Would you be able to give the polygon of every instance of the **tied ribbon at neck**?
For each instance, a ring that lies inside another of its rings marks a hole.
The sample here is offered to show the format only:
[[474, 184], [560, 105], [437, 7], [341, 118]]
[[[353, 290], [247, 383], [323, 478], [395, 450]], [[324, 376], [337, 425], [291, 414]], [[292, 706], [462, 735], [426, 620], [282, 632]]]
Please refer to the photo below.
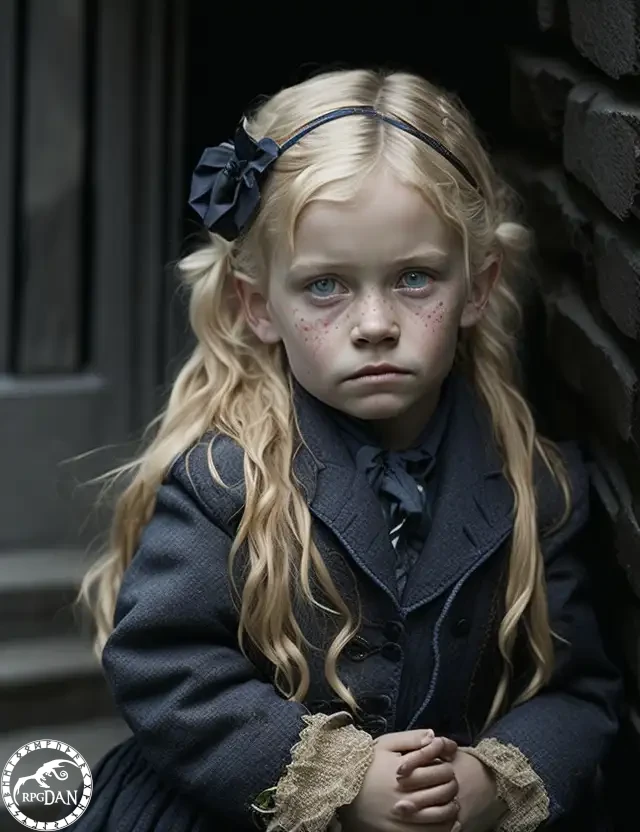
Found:
[[365, 444], [358, 451], [356, 457], [356, 467], [364, 473], [376, 494], [387, 498], [390, 517], [390, 522], [394, 525], [404, 519], [412, 524], [421, 522], [425, 506], [425, 496], [419, 485], [423, 485], [434, 463], [434, 459], [430, 453], [422, 449], [414, 449], [403, 451], [387, 451]]

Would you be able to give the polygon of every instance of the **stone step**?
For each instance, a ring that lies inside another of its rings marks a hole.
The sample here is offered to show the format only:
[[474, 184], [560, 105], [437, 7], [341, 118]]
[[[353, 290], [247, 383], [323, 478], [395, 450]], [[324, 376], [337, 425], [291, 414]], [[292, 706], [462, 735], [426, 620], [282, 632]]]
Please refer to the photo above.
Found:
[[39, 550], [0, 554], [0, 640], [38, 637], [44, 633], [51, 635], [70, 634], [79, 629], [82, 623], [72, 607], [81, 579], [91, 564], [93, 558], [80, 549], [64, 549], [60, 550]]
[[[38, 724], [28, 728], [5, 734], [0, 741], [0, 770], [15, 752], [15, 751], [28, 742], [38, 739], [50, 738], [68, 743], [82, 755], [93, 769], [98, 761], [115, 745], [130, 736], [131, 732], [125, 722], [118, 718], [107, 718], [67, 724]], [[18, 832], [25, 827], [10, 816], [3, 804], [0, 800], [0, 832]]]
[[88, 640], [77, 635], [69, 635], [32, 639], [22, 639], [0, 642], [0, 736], [11, 730], [27, 729], [33, 725], [44, 724], [56, 725], [115, 715], [115, 708], [97, 659], [93, 654]]

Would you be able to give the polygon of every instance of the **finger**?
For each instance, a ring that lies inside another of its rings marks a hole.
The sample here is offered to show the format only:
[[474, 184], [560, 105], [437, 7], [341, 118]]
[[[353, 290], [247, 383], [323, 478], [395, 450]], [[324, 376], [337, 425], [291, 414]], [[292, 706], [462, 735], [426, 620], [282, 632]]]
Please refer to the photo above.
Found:
[[452, 761], [456, 754], [458, 749], [458, 744], [454, 741], [448, 738], [443, 737], [444, 748], [441, 757], [446, 760]]
[[424, 767], [420, 767], [408, 775], [396, 778], [396, 787], [402, 792], [408, 792], [432, 788], [449, 783], [453, 783], [457, 789], [457, 780], [452, 766], [448, 763], [438, 763]]
[[425, 808], [419, 809], [416, 804], [411, 801], [402, 801], [393, 812], [406, 823], [425, 824], [450, 824], [457, 821], [459, 813], [459, 806], [457, 801], [453, 801], [443, 806], [430, 806]]
[[402, 792], [407, 792], [433, 788], [442, 785], [449, 783], [453, 783], [457, 785], [457, 781], [454, 769], [450, 763], [440, 762], [429, 766], [417, 768], [415, 771], [405, 777], [396, 777], [396, 787]]
[[[420, 784], [414, 789], [408, 790], [404, 784], [400, 791], [402, 795], [397, 802], [402, 802], [405, 800], [412, 802], [419, 808], [425, 808], [429, 806], [445, 805], [456, 798], [459, 790], [459, 786], [457, 780], [453, 780], [446, 783], [435, 785], [426, 785]], [[424, 794], [427, 802], [419, 803], [416, 794]], [[406, 796], [402, 793], [406, 792]]]
[[440, 756], [444, 748], [443, 738], [439, 737], [435, 737], [429, 744], [418, 749], [407, 752], [399, 766], [397, 772], [398, 776], [402, 777], [419, 767], [429, 765], [437, 760]]
[[[398, 819], [394, 818], [394, 822], [392, 827], [390, 827], [390, 832], [462, 832], [462, 825], [456, 820], [453, 824], [449, 822], [442, 824], [431, 824], [425, 825], [424, 822], [415, 822], [409, 814], [406, 818]], [[352, 829], [346, 830], [342, 832], [352, 832]]]
[[440, 737], [436, 737], [428, 745], [417, 750], [408, 752], [403, 758], [397, 770], [398, 776], [402, 777], [421, 766], [427, 766], [435, 762], [442, 757], [444, 749], [444, 740]]
[[421, 748], [425, 742], [432, 742], [435, 733], [430, 729], [418, 729], [415, 730], [385, 734], [377, 738], [376, 744], [388, 750], [402, 753], [412, 751]]

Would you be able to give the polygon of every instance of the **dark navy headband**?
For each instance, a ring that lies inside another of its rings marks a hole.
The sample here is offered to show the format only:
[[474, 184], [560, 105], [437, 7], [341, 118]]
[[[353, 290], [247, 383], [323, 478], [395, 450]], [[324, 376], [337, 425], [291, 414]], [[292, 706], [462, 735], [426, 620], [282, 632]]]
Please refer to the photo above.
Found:
[[447, 160], [467, 181], [474, 189], [480, 191], [478, 184], [465, 165], [442, 143], [397, 116], [383, 114], [368, 106], [352, 106], [332, 110], [308, 122], [279, 145], [273, 139], [266, 137], [256, 142], [244, 129], [244, 119], [237, 128], [233, 142], [225, 142], [215, 147], [206, 148], [193, 174], [189, 204], [198, 214], [207, 228], [228, 240], [233, 240], [248, 226], [258, 207], [260, 200], [260, 186], [273, 162], [283, 153], [320, 125], [347, 116], [362, 115], [374, 118], [394, 126], [421, 140]]

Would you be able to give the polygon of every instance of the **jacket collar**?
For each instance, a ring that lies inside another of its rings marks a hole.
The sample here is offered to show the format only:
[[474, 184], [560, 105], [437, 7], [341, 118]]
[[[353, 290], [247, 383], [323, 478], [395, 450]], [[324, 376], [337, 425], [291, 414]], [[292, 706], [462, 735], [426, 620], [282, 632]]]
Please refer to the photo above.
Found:
[[356, 564], [386, 593], [397, 608], [409, 612], [431, 601], [452, 585], [480, 559], [504, 540], [512, 527], [513, 497], [509, 486], [501, 472], [502, 463], [494, 441], [487, 412], [471, 385], [462, 375], [455, 373], [452, 377], [452, 400], [448, 427], [439, 452], [439, 489], [434, 507], [431, 530], [424, 549], [410, 575], [402, 605], [398, 600], [395, 569], [396, 557], [380, 505], [365, 476], [355, 468], [351, 454], [327, 408], [318, 406], [317, 400], [297, 385], [294, 389], [294, 401], [300, 432], [304, 440], [294, 458], [294, 472], [303, 486], [312, 514], [330, 529]]

